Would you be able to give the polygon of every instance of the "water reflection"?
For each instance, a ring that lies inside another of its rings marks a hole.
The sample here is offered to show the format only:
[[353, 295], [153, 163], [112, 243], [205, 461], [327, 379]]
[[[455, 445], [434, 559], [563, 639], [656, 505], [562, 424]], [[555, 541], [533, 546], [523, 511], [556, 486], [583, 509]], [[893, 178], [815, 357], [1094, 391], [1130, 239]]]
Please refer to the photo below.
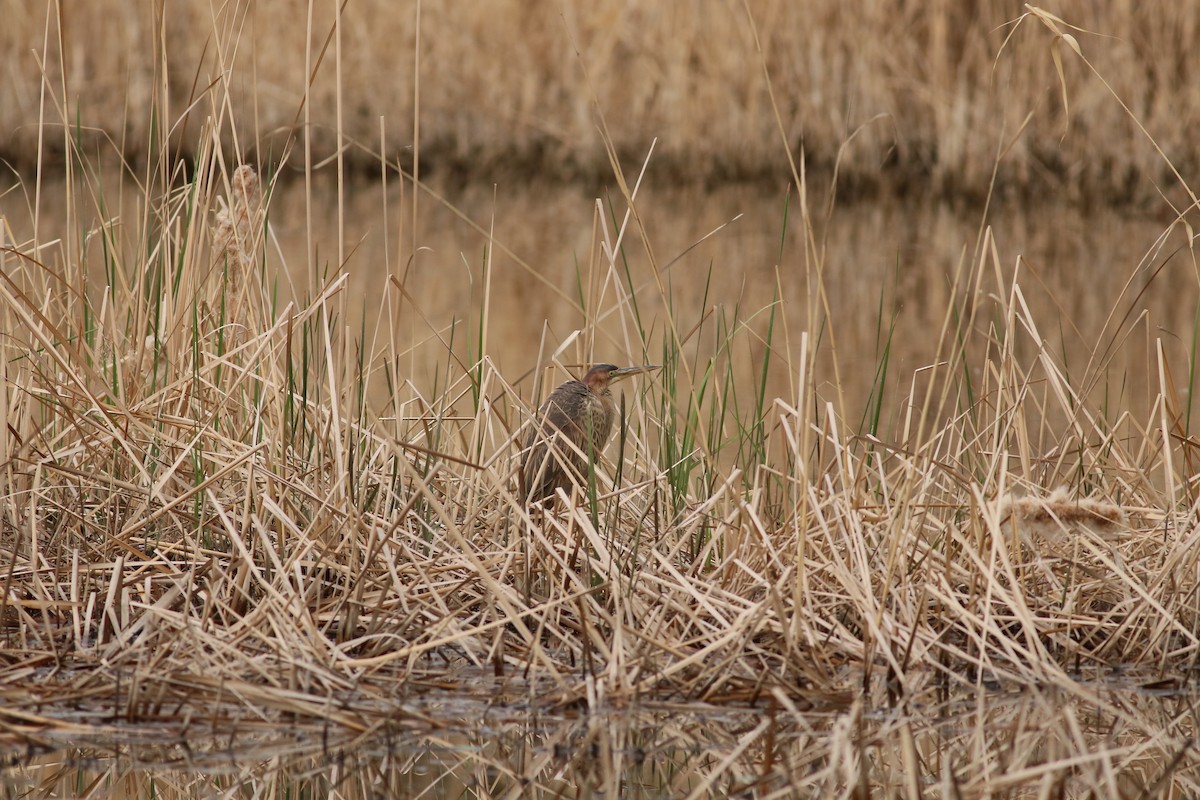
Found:
[[[760, 186], [665, 188], [648, 181], [637, 200], [648, 244], [631, 218], [615, 273], [600, 254], [596, 199], [573, 187], [469, 187], [449, 193], [452, 209], [424, 198], [416, 243], [429, 249], [408, 260], [412, 242], [381, 233], [401, 205], [397, 191], [385, 199], [378, 191], [354, 193], [348, 203], [346, 240], [357, 244], [349, 266], [358, 295], [378, 299], [387, 271], [404, 277], [422, 318], [409, 320], [414, 372], [427, 380], [445, 359], [440, 340], [457, 324], [462, 335], [489, 295], [489, 327], [485, 350], [508, 375], [520, 375], [535, 363], [537, 351], [552, 349], [575, 329], [596, 320], [596, 351], [618, 359], [638, 343], [627, 312], [620, 309], [624, 284], [635, 287], [642, 327], [650, 333], [652, 357], [673, 317], [688, 354], [701, 363], [710, 356], [731, 365], [745, 386], [753, 383], [752, 371], [762, 364], [774, 298], [781, 300], [771, 342], [778, 356], [768, 377], [768, 396], [794, 397], [801, 331], [823, 338], [817, 374], [828, 396], [840, 385], [852, 414], [864, 408], [885, 347], [890, 351], [891, 396], [908, 391], [914, 371], [934, 363], [950, 305], [962, 315], [979, 306], [976, 335], [994, 339], [996, 298], [1010, 296], [1015, 276], [1038, 330], [1016, 346], [1031, 358], [1039, 338], [1080, 382], [1113, 380], [1138, 407], [1157, 377], [1150, 369], [1153, 339], [1162, 336], [1172, 351], [1189, 341], [1200, 280], [1180, 228], [1160, 241], [1167, 224], [1109, 209], [1084, 210], [1051, 204], [1032, 210], [1010, 205], [984, 210], [899, 200], [859, 203], [816, 212], [812, 243], [801, 225], [794, 195]], [[277, 197], [272, 218], [284, 242], [301, 242], [302, 195], [288, 187]], [[490, 284], [482, 279], [488, 241], [457, 214], [461, 213], [495, 235]], [[715, 318], [721, 316], [737, 334], [724, 354]], [[620, 222], [626, 209], [617, 197], [600, 204]], [[986, 265], [978, 249], [985, 227], [992, 234]], [[335, 204], [331, 194], [317, 194], [322, 210]], [[1097, 356], [1118, 342], [1107, 364]], [[819, 264], [826, 298], [816, 290]], [[292, 251], [289, 262], [303, 262], [302, 252]], [[335, 241], [332, 227], [319, 238]]]
[[1196, 732], [1193, 696], [1124, 687], [1108, 681], [1010, 691], [995, 688], [959, 692], [949, 702], [870, 706], [860, 697], [801, 711], [788, 698], [763, 698], [756, 707], [736, 709], [654, 703], [641, 709], [590, 714], [559, 710], [530, 713], [528, 705], [503, 706], [478, 698], [428, 696], [379, 711], [367, 732], [353, 736], [306, 721], [247, 723], [217, 735], [183, 734], [175, 727], [108, 728], [88, 736], [6, 735], [5, 796], [333, 796], [347, 798], [404, 797], [662, 797], [875, 796], [977, 797], [990, 796], [1138, 796], [1143, 792], [1193, 797], [1200, 788], [1200, 759], [1188, 746]]
[[[815, 197], [811, 239], [800, 221], [795, 195], [784, 186], [676, 187], [656, 186], [652, 173], [638, 195], [638, 220], [630, 218], [615, 269], [602, 257], [602, 242], [614, 242], [627, 209], [622, 200], [563, 185], [441, 187], [441, 199], [422, 194], [414, 220], [412, 191], [363, 181], [346, 189], [342, 209], [332, 182], [317, 181], [310, 215], [303, 184], [295, 180], [278, 184], [271, 204], [268, 276], [282, 268], [293, 286], [279, 285], [280, 297], [309, 294], [340, 265], [350, 276], [348, 331], [365, 334], [373, 353], [399, 352], [405, 377], [426, 392], [446, 373], [448, 344], [468, 363], [482, 349], [507, 377], [519, 378], [579, 328], [595, 338], [595, 353], [605, 360], [638, 361], [642, 333], [656, 364], [674, 325], [688, 359], [701, 367], [711, 357], [749, 387], [763, 362], [774, 299], [780, 299], [770, 340], [776, 356], [767, 375], [767, 396], [794, 399], [802, 332], [822, 340], [816, 374], [825, 398], [843, 400], [853, 423], [866, 406], [885, 348], [890, 356], [886, 408], [896, 422], [917, 370], [945, 356], [944, 324], [952, 304], [959, 316], [978, 310], [973, 336], [995, 342], [1015, 276], [1036, 330], [1018, 320], [1017, 352], [1028, 363], [1042, 343], [1087, 395], [1136, 412], [1147, 408], [1158, 385], [1154, 340], [1162, 338], [1169, 358], [1185, 372], [1200, 278], [1182, 229], [1167, 232], [1169, 219], [1149, 219], [1110, 209], [1080, 209], [1048, 203], [1035, 209], [1000, 204], [989, 211], [896, 199], [837, 205], [831, 212]], [[63, 216], [65, 187], [49, 182], [43, 187], [40, 238], [72, 237], [71, 227], [95, 225], [95, 209], [77, 208], [70, 227]], [[132, 253], [138, 253], [137, 192], [108, 189], [106, 203], [124, 208], [121, 235]], [[4, 212], [18, 242], [33, 232], [28, 212], [9, 191]], [[568, 347], [563, 362], [588, 360], [584, 347]], [[979, 249], [985, 227], [993, 236], [982, 256]], [[99, 260], [103, 248], [92, 246], [86, 257]], [[678, 376], [684, 387], [699, 374]], [[977, 357], [969, 369], [986, 369]]]

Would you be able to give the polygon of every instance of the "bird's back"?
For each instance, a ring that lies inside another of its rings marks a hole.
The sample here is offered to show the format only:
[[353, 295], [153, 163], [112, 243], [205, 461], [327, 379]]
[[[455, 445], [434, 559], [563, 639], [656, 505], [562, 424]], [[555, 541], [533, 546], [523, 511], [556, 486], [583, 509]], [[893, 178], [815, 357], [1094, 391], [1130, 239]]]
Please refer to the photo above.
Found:
[[[525, 453], [520, 472], [520, 491], [524, 502], [537, 502], [553, 497], [558, 486], [570, 486], [573, 482], [582, 481], [586, 462], [581, 454], [592, 450], [594, 459], [607, 441], [612, 422], [610, 393], [605, 392], [603, 397], [596, 395], [582, 381], [572, 380], [558, 386], [539, 409], [525, 441]], [[591, 433], [592, 442], [587, 442], [584, 435]]]

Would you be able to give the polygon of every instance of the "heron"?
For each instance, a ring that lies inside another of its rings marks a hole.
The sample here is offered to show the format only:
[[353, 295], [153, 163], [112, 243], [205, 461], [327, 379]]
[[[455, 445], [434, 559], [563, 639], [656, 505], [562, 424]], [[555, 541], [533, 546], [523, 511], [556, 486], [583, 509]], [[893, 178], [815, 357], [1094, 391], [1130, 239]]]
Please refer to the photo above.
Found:
[[524, 443], [523, 458], [519, 473], [519, 490], [522, 503], [533, 504], [548, 500], [552, 503], [558, 488], [582, 485], [586, 476], [588, 463], [598, 458], [611, 434], [616, 411], [610, 385], [627, 377], [659, 369], [658, 365], [619, 367], [612, 364], [598, 364], [591, 367], [581, 380], [570, 380], [558, 386], [539, 409]]

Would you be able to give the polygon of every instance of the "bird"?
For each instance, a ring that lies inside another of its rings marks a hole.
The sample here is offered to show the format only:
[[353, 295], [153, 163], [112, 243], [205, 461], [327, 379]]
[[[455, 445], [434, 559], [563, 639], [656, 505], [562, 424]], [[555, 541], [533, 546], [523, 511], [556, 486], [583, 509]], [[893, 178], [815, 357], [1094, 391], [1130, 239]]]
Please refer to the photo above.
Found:
[[584, 484], [589, 461], [595, 462], [610, 437], [616, 412], [610, 385], [626, 377], [659, 369], [658, 365], [620, 367], [605, 363], [592, 366], [581, 380], [570, 380], [559, 385], [541, 406], [525, 439], [519, 475], [519, 495], [526, 506], [549, 500], [552, 505], [558, 488]]

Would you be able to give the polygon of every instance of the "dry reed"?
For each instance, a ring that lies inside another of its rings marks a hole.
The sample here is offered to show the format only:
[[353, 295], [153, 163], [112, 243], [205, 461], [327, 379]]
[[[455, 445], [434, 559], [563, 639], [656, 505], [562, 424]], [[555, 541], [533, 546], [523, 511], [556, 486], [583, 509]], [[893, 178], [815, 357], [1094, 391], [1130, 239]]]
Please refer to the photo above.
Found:
[[[723, 331], [639, 316], [646, 296], [671, 307], [668, 284], [632, 285], [622, 267], [624, 236], [642, 225], [637, 182], [626, 183], [617, 142], [607, 139], [623, 207], [597, 216], [590, 265], [579, 273], [592, 323], [615, 314], [625, 340], [603, 340], [591, 324], [546, 350], [545, 364], [606, 359], [667, 364], [662, 380], [631, 399], [620, 436], [598, 473], [594, 503], [577, 491], [564, 511], [533, 517], [516, 500], [511, 466], [525, 417], [540, 395], [488, 360], [486, 292], [467, 352], [447, 340], [443, 381], [432, 389], [409, 379], [409, 323], [420, 310], [399, 269], [380, 283], [380, 328], [358, 331], [341, 261], [288, 292], [268, 267], [270, 196], [226, 148], [228, 94], [205, 94], [206, 122], [187, 173], [165, 151], [146, 168], [138, 217], [109, 219], [101, 170], [69, 135], [71, 177], [60, 200], [86, 227], [50, 232], [0, 249], [3, 501], [1, 516], [3, 682], [14, 731], [71, 732], [94, 724], [61, 712], [66, 704], [101, 708], [107, 722], [233, 725], [245, 718], [327, 726], [366, 738], [416, 714], [400, 701], [432, 687], [465, 688], [485, 674], [521, 683], [533, 708], [600, 710], [654, 700], [845, 709], [847, 692], [865, 686], [859, 702], [903, 704], [928, 694], [1016, 687], [1101, 704], [1101, 694], [1077, 680], [1083, 670], [1133, 669], [1153, 680], [1187, 674], [1200, 654], [1199, 547], [1188, 392], [1175, 377], [1188, 369], [1155, 343], [1159, 385], [1146, 420], [1092, 404], [1114, 355], [1110, 349], [1072, 376], [1056, 358], [988, 231], [957, 274], [931, 363], [892, 404], [901, 423], [892, 437], [850, 419], [834, 373], [822, 375], [817, 356], [836, 346], [837, 321], [824, 317], [823, 251], [805, 177], [794, 174], [807, 246], [790, 267], [806, 272], [813, 288], [808, 308], [743, 309]], [[949, 794], [978, 795], [1069, 781], [1110, 786], [1113, 762], [1141, 757], [1137, 742], [1075, 759], [1043, 752], [1035, 730], [1017, 725], [1003, 770], [991, 745], [968, 736], [956, 745], [970, 767], [939, 761], [938, 736], [896, 724], [864, 738], [861, 704], [830, 725], [826, 762], [788, 761], [820, 786], [851, 793], [876, 780], [920, 794], [911, 766], [920, 761]], [[776, 398], [729, 386], [715, 361], [691, 356], [701, 335], [762, 354], [762, 367], [790, 375], [795, 392]], [[758, 721], [689, 792], [704, 794], [770, 732]], [[1182, 748], [1189, 733], [1165, 729], [1151, 736], [1159, 752]], [[104, 248], [103, 275], [84, 269], [83, 246]], [[741, 322], [757, 314], [772, 320], [764, 341]], [[1195, 787], [1191, 759], [1171, 779], [1183, 790]], [[175, 108], [167, 80], [156, 88], [157, 109]], [[1139, 323], [1119, 320], [1114, 343]], [[650, 231], [639, 234], [653, 264]]]
[[[608, 135], [624, 158], [636, 157], [658, 138], [657, 171], [702, 179], [757, 176], [773, 180], [786, 165], [762, 80], [763, 69], [743, 3], [571, 2], [448, 2], [423, 7], [420, 67], [415, 69], [416, 7], [375, 0], [344, 4], [339, 69], [311, 70], [330, 51], [334, 4], [313, 4], [308, 16], [283, 0], [215, 5], [199, 0], [146, 4], [76, 3], [46, 6], [3, 0], [0, 45], [9, 79], [0, 83], [0, 118], [5, 121], [3, 157], [27, 165], [62, 143], [45, 126], [65, 118], [91, 153], [113, 141], [126, 156], [145, 155], [165, 145], [194, 156], [206, 116], [195, 104], [208, 80], [221, 73], [233, 121], [224, 143], [268, 161], [294, 136], [307, 135], [317, 161], [330, 158], [345, 141], [345, 156], [369, 170], [381, 146], [388, 160], [412, 161], [415, 86], [421, 85], [421, 147], [427, 167], [495, 174], [536, 168], [543, 173], [605, 177], [609, 169], [592, 104], [609, 111]], [[995, 184], [1006, 189], [1157, 203], [1153, 185], [1171, 183], [1161, 161], [1096, 78], [1068, 58], [1065, 71], [1072, 103], [1063, 109], [1046, 39], [1023, 28], [1000, 50], [1025, 8], [1020, 0], [962, 3], [757, 0], [747, 4], [757, 20], [789, 148], [805, 154], [810, 169], [830, 169], [839, 158], [843, 190], [885, 184], [982, 196], [992, 186], [996, 152], [1006, 150]], [[1145, 11], [1136, 4], [1065, 0], [1050, 9], [1092, 34], [1076, 33], [1087, 54], [1186, 175], [1198, 167], [1192, 140], [1194, 87], [1200, 85], [1190, 50], [1200, 30], [1200, 10], [1186, 2]], [[61, 114], [43, 114], [43, 84], [62, 96]], [[173, 125], [157, 129], [153, 109], [162, 99]], [[390, 123], [380, 145], [379, 117]]]

